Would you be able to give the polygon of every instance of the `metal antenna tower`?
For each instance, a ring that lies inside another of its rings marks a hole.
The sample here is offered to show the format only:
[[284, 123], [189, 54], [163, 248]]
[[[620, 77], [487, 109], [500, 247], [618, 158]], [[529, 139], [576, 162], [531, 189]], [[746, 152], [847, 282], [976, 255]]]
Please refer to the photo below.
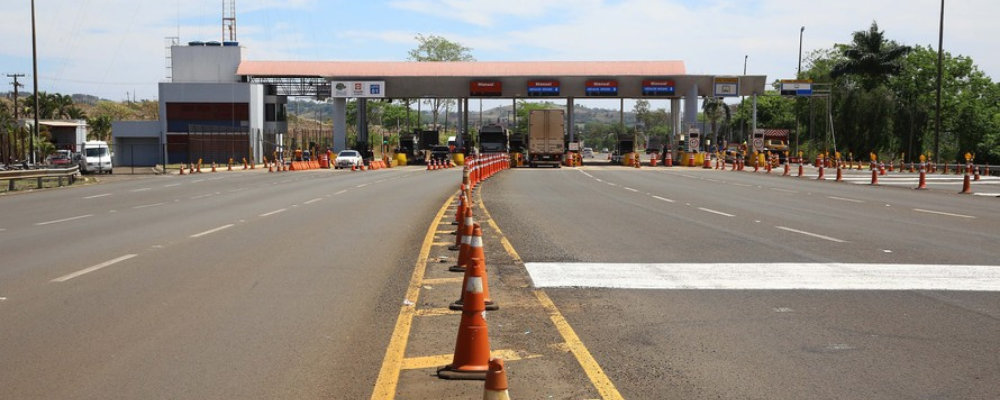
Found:
[[223, 10], [222, 25], [223, 41], [237, 41], [236, 30], [236, 0], [223, 0]]

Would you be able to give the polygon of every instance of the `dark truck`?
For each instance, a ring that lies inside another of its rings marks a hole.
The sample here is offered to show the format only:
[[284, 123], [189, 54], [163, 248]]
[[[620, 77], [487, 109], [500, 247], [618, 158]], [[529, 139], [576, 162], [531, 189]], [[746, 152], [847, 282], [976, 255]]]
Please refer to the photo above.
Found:
[[489, 124], [482, 127], [479, 133], [479, 149], [480, 153], [506, 153], [510, 151], [510, 133], [508, 129], [498, 124]]
[[645, 154], [650, 154], [655, 152], [660, 153], [662, 152], [664, 140], [661, 136], [649, 136], [645, 149]]
[[635, 151], [635, 134], [618, 134], [617, 137], [616, 148], [612, 156], [612, 164], [621, 164], [623, 159], [626, 155]]
[[527, 148], [527, 136], [523, 134], [512, 134], [510, 137], [510, 151], [514, 153], [520, 153], [524, 152]]

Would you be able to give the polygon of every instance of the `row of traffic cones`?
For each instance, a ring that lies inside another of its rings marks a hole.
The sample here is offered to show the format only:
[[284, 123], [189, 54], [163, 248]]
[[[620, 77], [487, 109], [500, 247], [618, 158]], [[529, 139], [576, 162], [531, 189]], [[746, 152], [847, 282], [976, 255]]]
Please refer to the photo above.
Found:
[[427, 170], [431, 170], [450, 169], [456, 166], [450, 161], [446, 160], [430, 160], [427, 164]]
[[455, 245], [448, 250], [458, 251], [457, 263], [448, 270], [463, 273], [462, 289], [458, 299], [448, 307], [453, 310], [462, 310], [462, 315], [456, 339], [455, 349], [451, 363], [438, 369], [437, 374], [441, 379], [485, 380], [484, 400], [510, 400], [504, 360], [491, 358], [486, 311], [499, 310], [499, 305], [490, 298], [487, 267], [482, 237], [482, 227], [473, 218], [473, 190], [478, 184], [499, 172], [510, 167], [510, 158], [504, 154], [471, 156], [464, 165], [462, 182], [454, 224], [457, 225]]

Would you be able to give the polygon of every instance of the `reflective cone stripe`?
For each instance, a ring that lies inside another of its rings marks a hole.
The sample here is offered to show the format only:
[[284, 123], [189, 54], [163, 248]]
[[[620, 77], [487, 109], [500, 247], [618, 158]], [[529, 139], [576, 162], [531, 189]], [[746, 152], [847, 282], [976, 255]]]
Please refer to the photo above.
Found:
[[454, 220], [454, 224], [460, 224], [465, 213], [466, 206], [464, 192], [465, 194], [465, 186], [463, 183], [460, 187], [460, 192], [462, 193], [459, 197], [459, 203], [456, 212]]
[[483, 400], [511, 400], [507, 389], [509, 388], [503, 359], [495, 358], [488, 361], [488, 371], [485, 380]]
[[[487, 324], [485, 317], [486, 308], [483, 290], [483, 281], [481, 277], [473, 276], [468, 279], [464, 288], [466, 301], [463, 305], [462, 315], [457, 337], [452, 363], [437, 370], [439, 378], [448, 379], [471, 379], [482, 380], [486, 378], [490, 356], [490, 349]], [[473, 275], [482, 276], [482, 267], [476, 264], [468, 265], [473, 271]]]

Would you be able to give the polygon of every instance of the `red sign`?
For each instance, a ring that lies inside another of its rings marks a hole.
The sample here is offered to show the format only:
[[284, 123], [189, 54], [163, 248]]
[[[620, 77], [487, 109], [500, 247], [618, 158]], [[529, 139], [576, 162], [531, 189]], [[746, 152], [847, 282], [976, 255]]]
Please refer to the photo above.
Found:
[[611, 87], [618, 87], [618, 82], [615, 80], [588, 80], [586, 83], [586, 87], [590, 88]]
[[527, 82], [529, 87], [560, 87], [560, 82], [556, 80], [543, 80], [545, 81], [537, 80]]
[[675, 82], [671, 80], [643, 80], [642, 85], [644, 87], [671, 87], [675, 86]]
[[498, 81], [472, 81], [470, 84], [470, 96], [497, 97], [502, 96], [502, 82]]

